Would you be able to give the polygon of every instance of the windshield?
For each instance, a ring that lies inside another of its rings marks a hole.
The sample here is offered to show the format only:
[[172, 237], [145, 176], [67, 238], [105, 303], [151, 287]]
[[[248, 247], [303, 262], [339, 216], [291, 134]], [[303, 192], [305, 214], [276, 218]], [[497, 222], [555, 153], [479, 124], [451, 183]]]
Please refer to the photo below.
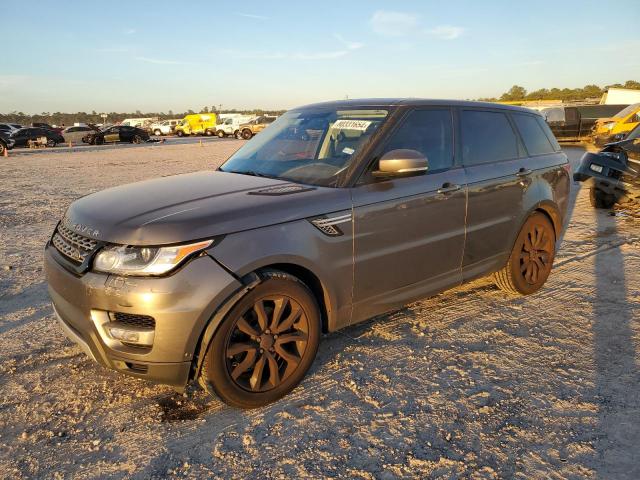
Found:
[[632, 140], [640, 138], [640, 125], [638, 125], [623, 139], [628, 140]]
[[640, 108], [640, 103], [635, 103], [637, 104], [633, 104], [626, 107], [615, 115], [614, 118], [623, 118], [630, 114], [634, 111]]
[[347, 169], [359, 151], [367, 144], [374, 132], [378, 130], [388, 115], [387, 110], [361, 108], [350, 110], [300, 110], [289, 112], [280, 117], [254, 139], [239, 150], [220, 168], [221, 171], [269, 177], [322, 186], [335, 186], [341, 173]]

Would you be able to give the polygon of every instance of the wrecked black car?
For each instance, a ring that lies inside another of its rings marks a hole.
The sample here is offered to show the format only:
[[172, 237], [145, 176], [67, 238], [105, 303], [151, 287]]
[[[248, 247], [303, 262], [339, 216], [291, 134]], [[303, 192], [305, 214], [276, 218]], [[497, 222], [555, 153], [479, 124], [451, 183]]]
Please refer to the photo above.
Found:
[[627, 201], [640, 199], [640, 124], [622, 140], [614, 143], [607, 144], [600, 152], [594, 153], [588, 152], [583, 155], [580, 165], [573, 176], [574, 180], [590, 184], [590, 198], [593, 208], [611, 208], [617, 203], [623, 203]]

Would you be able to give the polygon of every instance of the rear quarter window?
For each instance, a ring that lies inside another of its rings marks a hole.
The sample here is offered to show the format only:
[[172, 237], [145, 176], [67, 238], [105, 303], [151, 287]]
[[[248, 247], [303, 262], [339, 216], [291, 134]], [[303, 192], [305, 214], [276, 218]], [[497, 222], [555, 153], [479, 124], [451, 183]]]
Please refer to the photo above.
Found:
[[519, 158], [519, 142], [506, 114], [501, 112], [474, 110], [462, 110], [461, 116], [462, 150], [464, 165], [474, 165]]
[[522, 114], [513, 114], [512, 116], [526, 148], [530, 156], [540, 155], [554, 153], [555, 150], [548, 137], [534, 116]]

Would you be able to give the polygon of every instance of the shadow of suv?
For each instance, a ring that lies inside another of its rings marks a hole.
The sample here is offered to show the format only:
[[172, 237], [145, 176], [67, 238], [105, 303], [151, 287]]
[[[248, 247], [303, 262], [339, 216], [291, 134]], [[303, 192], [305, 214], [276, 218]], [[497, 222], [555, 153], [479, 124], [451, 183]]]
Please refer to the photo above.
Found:
[[333, 331], [482, 276], [492, 275], [500, 288], [512, 294], [532, 294], [542, 287], [549, 275], [566, 214], [570, 183], [568, 162], [542, 117], [531, 110], [486, 103], [420, 100], [349, 100], [301, 107], [287, 112], [256, 138], [247, 143], [217, 170], [155, 179], [102, 191], [79, 199], [71, 205], [46, 246], [45, 263], [50, 295], [63, 330], [95, 361], [122, 372], [183, 388], [192, 378], [231, 405], [244, 408], [258, 407], [282, 397], [300, 382], [314, 359], [322, 332]]

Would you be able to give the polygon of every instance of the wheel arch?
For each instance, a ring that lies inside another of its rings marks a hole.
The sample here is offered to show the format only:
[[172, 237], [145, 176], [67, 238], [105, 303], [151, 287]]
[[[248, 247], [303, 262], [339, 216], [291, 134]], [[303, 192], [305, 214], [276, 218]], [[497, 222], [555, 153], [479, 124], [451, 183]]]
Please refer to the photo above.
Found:
[[330, 331], [331, 298], [326, 286], [314, 272], [299, 263], [285, 261], [268, 263], [255, 267], [249, 272], [243, 275], [241, 279], [242, 286], [232, 294], [219, 306], [205, 325], [196, 344], [192, 362], [191, 379], [199, 379], [203, 361], [206, 353], [215, 333], [229, 312], [237, 302], [262, 281], [260, 272], [267, 270], [280, 270], [297, 278], [305, 284], [311, 291], [318, 304], [322, 325], [322, 333]]
[[540, 202], [534, 206], [524, 219], [524, 221], [531, 216], [534, 212], [539, 212], [545, 215], [550, 221], [554, 229], [556, 239], [560, 238], [563, 228], [563, 220], [558, 207], [551, 201], [546, 200]]

